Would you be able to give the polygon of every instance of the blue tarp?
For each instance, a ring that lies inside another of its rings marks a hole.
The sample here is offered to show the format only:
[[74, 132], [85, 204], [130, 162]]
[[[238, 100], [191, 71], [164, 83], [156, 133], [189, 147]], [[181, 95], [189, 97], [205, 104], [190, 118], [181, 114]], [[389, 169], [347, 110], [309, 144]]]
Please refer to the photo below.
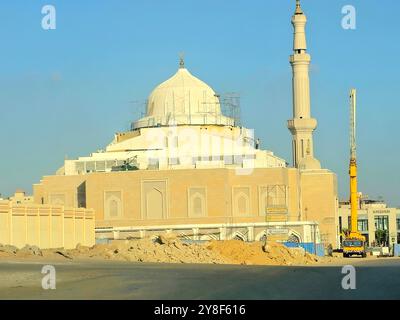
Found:
[[111, 239], [103, 238], [96, 238], [95, 241], [96, 244], [107, 244], [111, 243]]
[[325, 254], [324, 246], [323, 244], [305, 243], [285, 242], [284, 241], [284, 245], [287, 247], [292, 248], [296, 248], [300, 247], [304, 249], [305, 249], [306, 252], [317, 255], [318, 256], [324, 256]]
[[393, 247], [394, 245], [393, 250], [393, 255], [396, 256], [400, 256], [400, 244], [394, 244]]

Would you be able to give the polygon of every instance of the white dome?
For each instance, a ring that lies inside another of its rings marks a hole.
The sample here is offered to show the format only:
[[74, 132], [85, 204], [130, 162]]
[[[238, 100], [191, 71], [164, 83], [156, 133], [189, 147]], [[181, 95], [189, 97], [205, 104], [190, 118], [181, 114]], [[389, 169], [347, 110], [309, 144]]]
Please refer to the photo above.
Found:
[[132, 128], [134, 129], [142, 127], [147, 127], [165, 125], [206, 124], [229, 125], [234, 125], [234, 119], [222, 115], [219, 97], [211, 87], [204, 82], [194, 76], [186, 69], [181, 60], [181, 65], [176, 74], [156, 87], [149, 96], [147, 104], [146, 116], [143, 118], [133, 123]]
[[220, 114], [221, 112], [219, 99], [213, 89], [205, 83], [192, 75], [186, 68], [180, 68], [174, 76], [157, 86], [150, 95], [148, 99], [147, 112], [147, 116], [166, 116], [170, 114], [180, 115], [181, 114], [185, 114], [189, 115], [209, 113]]

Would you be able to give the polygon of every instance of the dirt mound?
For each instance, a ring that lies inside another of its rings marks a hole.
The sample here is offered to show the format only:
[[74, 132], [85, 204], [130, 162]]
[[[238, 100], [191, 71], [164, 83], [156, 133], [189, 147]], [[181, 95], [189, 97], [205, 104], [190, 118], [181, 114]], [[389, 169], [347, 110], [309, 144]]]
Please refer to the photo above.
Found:
[[304, 249], [297, 249], [288, 248], [282, 244], [274, 242], [268, 242], [264, 244], [261, 242], [246, 243], [238, 240], [232, 240], [228, 241], [212, 241], [207, 244], [207, 248], [210, 250], [218, 253], [224, 257], [230, 257], [235, 263], [253, 265], [282, 265], [305, 264], [315, 263], [319, 261], [318, 257], [305, 252]]
[[14, 246], [8, 245], [4, 245], [0, 244], [0, 254], [1, 252], [3, 256], [11, 255], [15, 254], [18, 250], [18, 248]]
[[32, 256], [30, 255], [37, 256], [42, 256], [43, 254], [41, 249], [36, 246], [31, 246], [27, 245], [21, 249], [17, 250], [16, 254], [19, 256], [23, 257], [26, 256]]
[[[226, 261], [218, 254], [207, 249], [204, 245], [196, 244], [190, 244], [184, 243], [173, 237], [160, 236], [154, 240], [150, 239], [132, 240], [128, 240], [117, 242], [110, 244], [104, 244], [96, 245], [84, 254], [92, 258], [101, 258], [113, 260], [120, 260], [144, 262], [188, 263], [226, 263]], [[71, 255], [75, 257], [77, 252], [70, 252]], [[79, 253], [77, 256], [83, 256]]]
[[164, 234], [154, 238], [148, 238], [137, 240], [116, 240], [109, 244], [98, 244], [92, 247], [87, 247], [79, 245], [74, 249], [67, 250], [61, 249], [40, 249], [34, 246], [27, 246], [21, 249], [10, 246], [0, 246], [0, 257], [24, 257], [75, 259], [87, 259], [144, 262], [181, 263], [231, 264], [262, 265], [300, 265], [316, 263], [323, 259], [307, 253], [302, 249], [290, 249], [281, 244], [274, 242], [263, 243], [259, 242], [247, 243], [239, 240], [219, 241], [214, 240], [203, 244], [183, 242], [173, 235]]

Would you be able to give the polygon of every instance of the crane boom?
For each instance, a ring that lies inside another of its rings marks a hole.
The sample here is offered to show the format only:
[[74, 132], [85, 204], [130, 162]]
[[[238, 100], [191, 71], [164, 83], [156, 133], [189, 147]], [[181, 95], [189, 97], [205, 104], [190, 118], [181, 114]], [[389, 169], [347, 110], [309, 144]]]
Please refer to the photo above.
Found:
[[366, 245], [365, 238], [358, 230], [358, 203], [357, 180], [356, 141], [356, 89], [351, 89], [350, 94], [350, 162], [349, 166], [350, 186], [350, 204], [351, 222], [350, 231], [345, 238], [343, 242], [343, 256], [347, 257], [356, 254], [366, 258], [366, 251], [365, 249]]
[[356, 89], [351, 89], [350, 94], [350, 159], [356, 159]]
[[350, 164], [349, 168], [350, 180], [350, 195], [351, 217], [351, 233], [358, 233], [358, 221], [357, 217], [358, 205], [357, 179], [357, 173], [356, 150], [356, 89], [351, 89], [350, 94]]

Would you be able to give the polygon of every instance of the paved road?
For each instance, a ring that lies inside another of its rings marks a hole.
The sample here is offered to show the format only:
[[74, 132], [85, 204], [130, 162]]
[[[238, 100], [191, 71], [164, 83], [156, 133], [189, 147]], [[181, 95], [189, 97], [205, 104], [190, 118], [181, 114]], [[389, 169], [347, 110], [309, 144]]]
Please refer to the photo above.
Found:
[[341, 266], [288, 267], [263, 266], [198, 265], [154, 264], [140, 264], [117, 262], [54, 262], [57, 273], [57, 290], [42, 290], [41, 285], [43, 262], [0, 262], [0, 299], [400, 299], [400, 259], [379, 259], [364, 261], [349, 259], [356, 268], [357, 290], [342, 290], [341, 283], [343, 276]]

